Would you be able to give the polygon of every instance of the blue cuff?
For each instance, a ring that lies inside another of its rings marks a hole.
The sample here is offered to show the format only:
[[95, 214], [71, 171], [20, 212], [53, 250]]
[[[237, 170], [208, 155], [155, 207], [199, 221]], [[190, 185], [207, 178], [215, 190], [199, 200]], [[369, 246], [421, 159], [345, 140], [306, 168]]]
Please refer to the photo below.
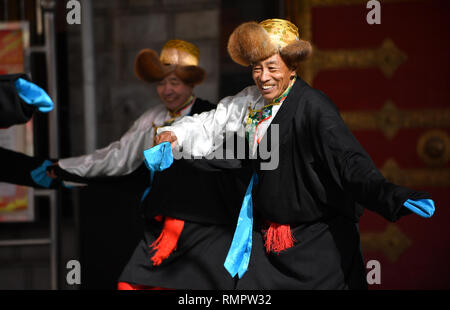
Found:
[[15, 82], [15, 86], [17, 91], [20, 98], [28, 104], [36, 106], [42, 112], [46, 113], [52, 110], [54, 106], [53, 102], [46, 92], [41, 88], [35, 84], [19, 77]]
[[145, 164], [149, 170], [155, 172], [164, 170], [171, 166], [173, 162], [173, 158], [171, 146], [170, 142], [164, 142], [151, 148], [144, 151]]
[[434, 213], [435, 209], [434, 201], [430, 199], [426, 199], [414, 200], [408, 199], [404, 204], [404, 206], [416, 214], [417, 214], [422, 217], [427, 218], [431, 217]]
[[42, 165], [32, 171], [31, 172], [30, 174], [34, 182], [39, 185], [46, 188], [49, 188], [53, 180], [53, 179], [49, 177], [46, 173], [46, 168], [51, 165], [52, 165], [52, 162], [48, 160], [45, 160]]

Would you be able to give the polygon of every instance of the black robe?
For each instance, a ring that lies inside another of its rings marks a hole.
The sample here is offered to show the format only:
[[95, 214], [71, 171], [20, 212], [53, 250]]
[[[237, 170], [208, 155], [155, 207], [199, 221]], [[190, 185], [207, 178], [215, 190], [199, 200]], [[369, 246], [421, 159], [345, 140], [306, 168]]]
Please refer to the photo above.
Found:
[[[239, 170], [221, 171], [221, 164], [227, 166], [240, 165], [239, 161], [212, 161], [202, 160], [193, 162], [188, 160], [175, 160], [171, 167], [164, 171], [155, 174], [151, 190], [139, 207], [142, 214], [144, 225], [144, 237], [139, 243], [117, 281], [143, 285], [179, 289], [233, 289], [235, 284], [234, 279], [230, 277], [223, 266], [234, 232], [235, 224], [249, 178], [246, 173]], [[137, 170], [127, 176], [86, 178], [71, 174], [60, 168], [55, 168], [55, 173], [62, 179], [77, 182], [85, 182], [92, 186], [107, 186], [113, 191], [127, 190], [136, 187], [144, 188], [149, 185], [150, 175], [143, 163]], [[179, 239], [176, 250], [158, 266], [153, 266], [151, 259], [153, 253], [149, 245], [157, 239], [161, 232], [163, 224], [153, 219], [156, 214], [184, 220], [185, 224]], [[212, 110], [216, 106], [197, 97], [191, 110], [190, 115]]]
[[[145, 222], [144, 226], [145, 236], [138, 246], [118, 281], [151, 286], [179, 289], [233, 289], [235, 284], [234, 279], [230, 277], [223, 266], [234, 232], [234, 227], [247, 184], [246, 175], [232, 170], [223, 172], [219, 169], [200, 169], [187, 160], [181, 159], [176, 161], [166, 170], [155, 174], [151, 190], [142, 205], [143, 214]], [[155, 241], [161, 232], [162, 224], [153, 219], [155, 215], [163, 215], [185, 220], [185, 224], [179, 239], [176, 250], [158, 266], [153, 266], [151, 260], [153, 254], [148, 246]], [[208, 102], [197, 99], [191, 111], [191, 115], [212, 109], [216, 107]], [[200, 159], [199, 165], [203, 162], [208, 166], [209, 161]]]
[[[10, 75], [0, 75], [0, 128], [5, 128], [13, 125], [25, 123], [31, 118], [36, 108], [25, 103], [18, 95], [14, 83], [18, 78], [29, 79], [25, 74], [12, 74]], [[32, 180], [30, 172], [41, 165], [44, 162], [45, 158], [34, 157], [0, 147], [0, 182], [4, 182], [32, 187], [43, 188]], [[54, 181], [51, 187], [57, 187]]]
[[[45, 188], [41, 186], [34, 182], [31, 176], [31, 171], [41, 166], [46, 159], [41, 157], [29, 156], [25, 154], [0, 147], [0, 182], [2, 182], [31, 187], [38, 188]], [[58, 188], [61, 182], [55, 181], [51, 183], [50, 188]]]
[[25, 74], [13, 74], [9, 75], [0, 75], [0, 128], [5, 128], [13, 125], [18, 124], [26, 123], [32, 116], [36, 108], [32, 106], [27, 104], [18, 96], [17, 91], [15, 87], [15, 81], [19, 78], [28, 79]]
[[[276, 115], [263, 139], [269, 139], [271, 129], [274, 124], [279, 124], [279, 141], [266, 141], [272, 147], [279, 147], [279, 166], [273, 170], [261, 170], [261, 159], [252, 160], [252, 167], [258, 175], [259, 183], [253, 188], [254, 218], [253, 246], [248, 271], [237, 283], [237, 289], [367, 289], [364, 263], [360, 247], [360, 236], [357, 224], [364, 208], [374, 211], [390, 221], [397, 221], [401, 216], [412, 213], [402, 205], [408, 199], [431, 198], [428, 193], [416, 191], [392, 184], [385, 179], [362, 147], [345, 124], [336, 107], [328, 97], [320, 91], [314, 89], [298, 78], [285, 101]], [[295, 242], [293, 247], [279, 253], [265, 253], [262, 233], [267, 221], [283, 224], [290, 224]]]

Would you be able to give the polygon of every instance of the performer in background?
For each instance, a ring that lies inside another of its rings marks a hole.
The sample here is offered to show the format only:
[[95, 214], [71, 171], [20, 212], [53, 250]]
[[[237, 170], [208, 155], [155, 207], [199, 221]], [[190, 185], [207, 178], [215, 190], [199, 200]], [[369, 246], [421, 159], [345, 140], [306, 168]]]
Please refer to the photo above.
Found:
[[[215, 110], [187, 117], [167, 127], [158, 129], [157, 143], [168, 142], [174, 145], [173, 151], [195, 156], [206, 156], [214, 151], [223, 134], [244, 128], [251, 154], [256, 156], [251, 162], [253, 175], [247, 191], [254, 197], [243, 203], [233, 240], [224, 264], [231, 277], [238, 278], [237, 289], [367, 289], [364, 264], [360, 246], [360, 236], [357, 223], [365, 207], [392, 222], [412, 212], [428, 218], [434, 211], [434, 204], [429, 194], [392, 184], [385, 179], [343, 121], [334, 103], [322, 92], [311, 87], [296, 74], [299, 64], [313, 52], [310, 43], [301, 39], [297, 27], [287, 20], [271, 19], [260, 23], [252, 22], [245, 23], [236, 28], [229, 38], [228, 51], [232, 59], [238, 64], [251, 67], [255, 85], [246, 88], [237, 94], [221, 100]], [[261, 156], [262, 141], [279, 151], [279, 160], [274, 168], [262, 169], [270, 160]], [[273, 134], [278, 127], [279, 135]]]
[[[249, 176], [245, 179], [245, 174], [223, 173], [219, 170], [199, 170], [182, 160], [175, 161], [174, 165], [165, 171], [154, 175], [152, 182], [144, 162], [144, 150], [153, 146], [157, 127], [169, 125], [187, 115], [192, 115], [213, 109], [215, 105], [194, 95], [193, 88], [204, 80], [205, 72], [199, 65], [199, 50], [194, 44], [181, 40], [170, 40], [163, 47], [159, 56], [154, 50], [144, 49], [138, 53], [135, 63], [135, 71], [138, 78], [148, 83], [155, 84], [161, 103], [146, 111], [119, 140], [91, 154], [72, 158], [60, 159], [57, 164], [47, 168], [50, 176], [73, 181], [106, 180], [110, 178], [127, 179], [133, 184], [148, 183], [150, 191], [146, 191], [142, 198], [145, 236], [135, 250], [119, 279], [118, 289], [149, 289], [154, 288], [187, 289], [234, 289], [234, 280], [227, 275], [222, 263], [226, 256], [226, 250], [231, 242], [236, 218]], [[160, 191], [169, 186], [175, 190], [169, 193]], [[239, 181], [241, 174], [245, 181]], [[142, 169], [148, 173], [142, 173]]]
[[[28, 77], [24, 74], [13, 74], [9, 75], [0, 75], [0, 128], [6, 128], [18, 124], [28, 123], [36, 109], [43, 113], [47, 113], [52, 110], [54, 105], [51, 99], [45, 91], [34, 83], [30, 82]], [[24, 154], [0, 147], [0, 182], [4, 182], [40, 188], [50, 187], [52, 182], [47, 178], [47, 182], [40, 184], [33, 180], [31, 172], [43, 164], [42, 162], [51, 163], [44, 158], [32, 157]]]

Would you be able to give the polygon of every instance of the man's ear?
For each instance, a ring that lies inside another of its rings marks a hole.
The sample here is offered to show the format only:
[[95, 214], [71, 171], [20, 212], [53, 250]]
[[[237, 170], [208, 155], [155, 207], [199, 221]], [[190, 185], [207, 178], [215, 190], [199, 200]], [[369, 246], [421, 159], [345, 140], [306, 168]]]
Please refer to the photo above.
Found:
[[293, 69], [293, 70], [290, 76], [290, 80], [293, 80], [295, 78], [296, 74], [296, 69]]

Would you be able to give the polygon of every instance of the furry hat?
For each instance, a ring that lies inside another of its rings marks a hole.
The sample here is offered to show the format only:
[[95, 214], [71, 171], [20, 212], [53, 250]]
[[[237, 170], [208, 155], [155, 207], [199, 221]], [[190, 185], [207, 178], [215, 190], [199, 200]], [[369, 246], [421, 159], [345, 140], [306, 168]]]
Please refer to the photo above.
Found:
[[184, 83], [195, 85], [200, 84], [204, 79], [206, 74], [202, 68], [198, 66], [200, 53], [197, 47], [193, 44], [189, 42], [181, 40], [169, 40], [162, 48], [160, 56], [152, 49], [144, 49], [139, 52], [136, 58], [134, 67], [136, 76], [142, 80], [150, 83], [162, 80], [166, 76], [173, 71]]
[[263, 21], [259, 24], [255, 22], [247, 22], [242, 24], [235, 29], [231, 35], [228, 42], [228, 52], [233, 61], [243, 66], [248, 66], [253, 63], [267, 58], [277, 53], [279, 53], [282, 58], [287, 65], [292, 68], [297, 68], [300, 62], [308, 58], [312, 53], [312, 47], [309, 42], [299, 38], [298, 28], [289, 21], [280, 19], [269, 19]]

